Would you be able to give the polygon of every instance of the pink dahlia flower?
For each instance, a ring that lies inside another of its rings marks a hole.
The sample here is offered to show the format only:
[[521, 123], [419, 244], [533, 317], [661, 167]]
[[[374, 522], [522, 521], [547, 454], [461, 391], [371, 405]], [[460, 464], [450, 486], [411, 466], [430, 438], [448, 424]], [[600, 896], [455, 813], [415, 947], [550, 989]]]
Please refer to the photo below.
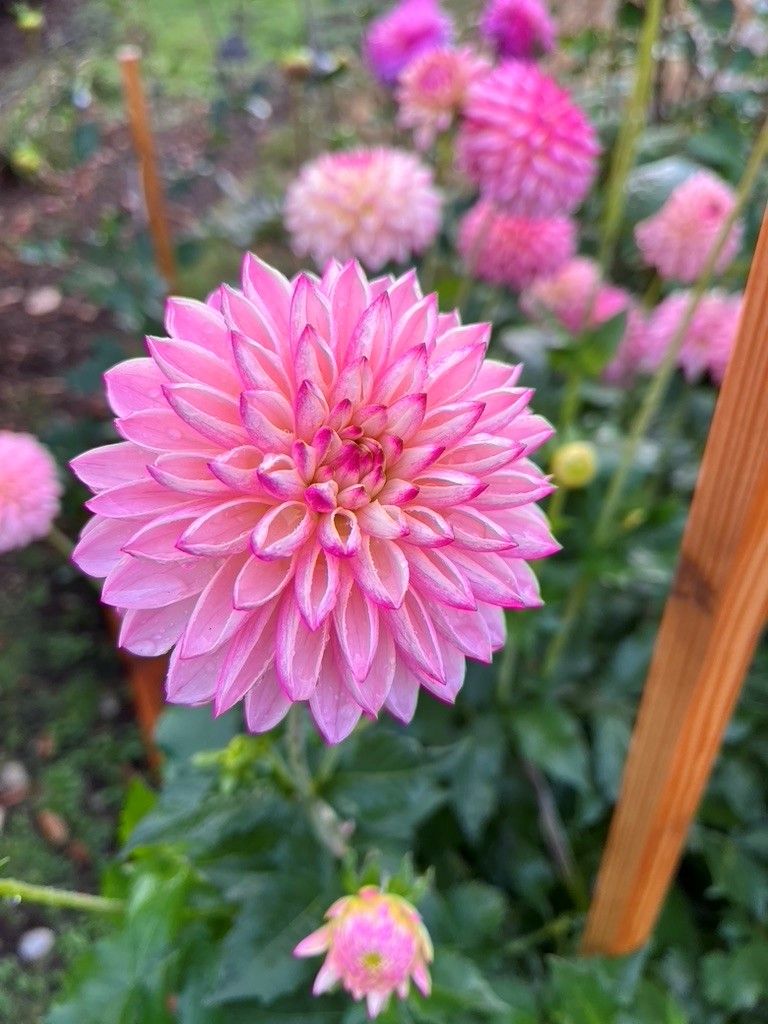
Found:
[[[736, 202], [736, 196], [732, 189], [716, 175], [706, 170], [694, 174], [676, 188], [659, 211], [636, 226], [635, 239], [646, 263], [655, 268], [663, 279], [691, 283], [697, 279], [706, 264], [723, 225], [732, 213]], [[741, 245], [744, 224], [737, 222], [733, 227], [718, 258], [715, 270], [721, 274], [731, 264]]]
[[212, 703], [219, 714], [243, 699], [249, 729], [266, 731], [282, 718], [292, 702], [308, 701], [316, 723], [329, 743], [344, 739], [363, 712], [372, 717], [383, 707], [405, 722], [412, 718], [420, 686], [451, 703], [462, 685], [466, 656], [488, 661], [505, 640], [502, 608], [539, 607], [538, 585], [527, 562], [558, 549], [535, 502], [552, 491], [549, 481], [527, 457], [553, 433], [547, 422], [529, 411], [530, 389], [518, 387], [520, 368], [485, 359], [489, 325], [461, 325], [456, 313], [439, 315], [434, 294], [423, 298], [414, 273], [368, 281], [357, 263], [329, 264], [321, 280], [303, 273], [291, 281], [250, 255], [244, 261], [241, 291], [222, 286], [206, 303], [171, 298], [165, 315], [169, 338], [148, 338], [149, 358], [128, 360], [107, 373], [107, 392], [123, 443], [95, 449], [73, 460], [74, 472], [97, 493], [74, 559], [86, 573], [105, 577], [103, 601], [125, 611], [121, 644], [144, 656], [173, 650], [167, 682], [168, 700], [185, 704]]
[[584, 113], [555, 81], [530, 64], [518, 61], [507, 61], [469, 87], [458, 139], [458, 165], [480, 189], [484, 196], [507, 208], [511, 214], [528, 217], [549, 217], [571, 212], [577, 208], [591, 187], [596, 173], [599, 148], [595, 132]]
[[[684, 336], [678, 357], [678, 364], [690, 382], [708, 373], [717, 384], [722, 383], [728, 361], [735, 342], [742, 305], [742, 295], [713, 290], [703, 296]], [[673, 343], [685, 316], [690, 300], [690, 292], [682, 291], [671, 294], [659, 305], [650, 318], [645, 341], [645, 354], [647, 369], [650, 373], [658, 368], [669, 346]]]
[[521, 298], [521, 306], [528, 316], [539, 321], [551, 318], [557, 321], [571, 334], [578, 334], [588, 328], [596, 327], [617, 315], [632, 304], [631, 296], [622, 289], [602, 282], [598, 265], [588, 258], [576, 257], [563, 264], [557, 273], [537, 280], [526, 290]]
[[427, 149], [432, 145], [436, 136], [450, 127], [455, 116], [462, 108], [469, 85], [489, 70], [490, 66], [487, 60], [468, 47], [458, 49], [442, 48], [428, 51], [410, 62], [400, 76], [397, 94], [399, 107], [398, 124], [403, 128], [413, 130], [417, 148]]
[[441, 217], [441, 196], [434, 186], [431, 170], [414, 155], [399, 149], [373, 148], [325, 154], [305, 165], [286, 193], [285, 219], [294, 250], [299, 255], [311, 255], [319, 267], [331, 259], [357, 259], [370, 269], [377, 270], [390, 261], [401, 263], [426, 249], [434, 240], [439, 230]]
[[416, 909], [402, 897], [385, 893], [373, 886], [365, 886], [356, 895], [343, 898], [334, 903], [326, 914], [327, 923], [298, 944], [294, 952], [297, 957], [310, 957], [328, 953], [314, 984], [313, 994], [319, 995], [339, 984], [357, 1000], [366, 999], [369, 1017], [374, 1019], [386, 1007], [393, 992], [403, 999], [408, 996], [411, 979], [424, 996], [429, 995], [431, 987], [428, 965], [434, 957], [430, 937]]
[[545, 4], [540, 0], [489, 0], [484, 10], [480, 25], [481, 34], [494, 45], [499, 57], [526, 60], [534, 60], [554, 49], [556, 34], [555, 24]]
[[473, 275], [492, 284], [506, 285], [516, 290], [522, 289], [541, 276], [551, 274], [573, 256], [576, 246], [576, 226], [569, 217], [555, 217], [543, 219], [530, 219], [511, 215], [484, 200], [480, 200], [465, 215], [459, 226], [458, 250]]
[[452, 21], [442, 10], [437, 0], [402, 0], [395, 7], [371, 23], [364, 42], [364, 55], [366, 63], [377, 79], [385, 85], [393, 85], [401, 72], [414, 58], [427, 51], [448, 45], [452, 41], [454, 30]]
[[0, 434], [0, 553], [23, 547], [47, 534], [59, 510], [61, 490], [55, 462], [48, 450], [33, 435], [2, 430]]

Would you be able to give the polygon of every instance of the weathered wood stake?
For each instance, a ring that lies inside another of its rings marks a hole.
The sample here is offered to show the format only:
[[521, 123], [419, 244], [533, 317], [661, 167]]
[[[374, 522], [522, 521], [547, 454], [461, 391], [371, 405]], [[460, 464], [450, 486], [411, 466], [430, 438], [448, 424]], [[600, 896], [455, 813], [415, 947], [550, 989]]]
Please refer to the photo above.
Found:
[[166, 211], [163, 188], [157, 167], [156, 153], [140, 71], [141, 50], [133, 46], [124, 46], [118, 52], [124, 93], [132, 140], [139, 164], [143, 191], [151, 235], [158, 267], [170, 291], [174, 291], [176, 286], [176, 265]]
[[622, 956], [645, 944], [655, 923], [682, 852], [686, 836], [708, 780], [768, 612], [768, 215], [764, 220], [749, 278], [738, 338], [716, 408], [685, 533], [675, 580], [664, 612], [630, 748], [621, 791], [596, 885], [582, 946], [583, 952]]

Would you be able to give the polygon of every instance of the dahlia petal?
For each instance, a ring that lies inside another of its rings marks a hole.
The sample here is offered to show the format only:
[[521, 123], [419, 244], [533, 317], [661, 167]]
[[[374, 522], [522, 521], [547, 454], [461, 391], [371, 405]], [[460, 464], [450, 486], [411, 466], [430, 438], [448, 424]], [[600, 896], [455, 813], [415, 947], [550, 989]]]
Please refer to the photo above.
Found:
[[329, 630], [327, 619], [319, 629], [313, 631], [306, 625], [292, 591], [283, 596], [277, 627], [276, 658], [277, 675], [283, 690], [292, 701], [302, 701], [310, 698], [316, 687], [324, 652], [329, 638]]
[[419, 492], [419, 487], [408, 481], [389, 477], [378, 495], [379, 501], [383, 504], [398, 506], [406, 504], [415, 498]]
[[281, 357], [264, 345], [258, 343], [234, 331], [232, 337], [233, 355], [239, 375], [246, 387], [258, 390], [279, 390], [286, 393], [290, 387], [289, 377]]
[[404, 449], [401, 455], [391, 467], [392, 475], [404, 479], [411, 479], [436, 462], [445, 450], [445, 446], [441, 444], [428, 444], [411, 447]]
[[533, 393], [532, 389], [508, 387], [501, 387], [484, 392], [472, 394], [475, 399], [484, 403], [485, 409], [479, 421], [480, 429], [486, 433], [497, 434], [505, 430], [520, 413], [525, 410]]
[[381, 362], [386, 360], [391, 346], [393, 326], [390, 300], [387, 292], [382, 292], [363, 313], [354, 329], [346, 352], [345, 363], [354, 363], [364, 358], [370, 360], [374, 351]]
[[407, 542], [416, 545], [435, 548], [446, 546], [452, 542], [454, 538], [452, 528], [446, 519], [435, 510], [427, 507], [410, 505], [404, 512], [405, 523], [408, 529]]
[[304, 494], [304, 499], [309, 506], [314, 511], [321, 514], [333, 512], [337, 508], [338, 486], [337, 481], [330, 480], [324, 483], [314, 484], [307, 488]]
[[269, 321], [276, 337], [287, 337], [288, 321], [292, 286], [281, 273], [251, 253], [247, 253], [244, 258], [241, 270], [241, 278], [244, 294]]
[[308, 324], [298, 339], [294, 360], [294, 367], [296, 380], [301, 381], [305, 380], [316, 381], [325, 394], [329, 393], [330, 388], [337, 375], [337, 364], [333, 352], [325, 340], [320, 337], [314, 327]]
[[329, 306], [326, 297], [322, 295], [308, 274], [300, 273], [294, 282], [289, 314], [290, 324], [291, 356], [295, 357], [298, 342], [306, 327], [311, 324], [320, 335], [327, 338], [330, 334]]
[[214, 705], [215, 715], [222, 714], [238, 703], [272, 666], [275, 656], [275, 643], [277, 614], [274, 605], [269, 605], [256, 610], [236, 633], [226, 647], [226, 654], [218, 669]]
[[148, 358], [135, 358], [123, 362], [108, 370], [104, 375], [108, 402], [116, 416], [125, 416], [151, 408], [165, 408], [165, 403], [161, 387], [165, 382], [163, 374], [153, 360]]
[[428, 365], [428, 357], [426, 345], [421, 344], [413, 347], [388, 366], [387, 370], [376, 384], [376, 397], [379, 402], [389, 404], [416, 391], [421, 391], [427, 377]]
[[322, 516], [318, 531], [318, 539], [323, 548], [333, 555], [339, 558], [349, 558], [359, 551], [362, 541], [361, 531], [356, 515], [347, 509], [341, 508]]
[[291, 501], [276, 506], [265, 513], [258, 522], [251, 535], [251, 549], [257, 557], [267, 560], [288, 557], [304, 545], [315, 529], [317, 517], [305, 504]]
[[326, 959], [319, 972], [312, 987], [312, 992], [315, 996], [320, 995], [330, 990], [338, 981], [340, 976]]
[[319, 544], [308, 545], [297, 555], [294, 579], [295, 596], [301, 612], [310, 629], [316, 630], [331, 613], [336, 605], [340, 587], [339, 559], [327, 553]]
[[[518, 547], [516, 543], [505, 530], [491, 517], [485, 515], [475, 508], [466, 505], [453, 509], [447, 517], [453, 531], [456, 544], [460, 547], [475, 551], [503, 551]], [[514, 555], [518, 556], [520, 552], [516, 551]]]
[[274, 669], [270, 668], [261, 677], [247, 692], [244, 699], [246, 725], [250, 733], [263, 733], [275, 727], [286, 715], [292, 703], [285, 695], [279, 685]]
[[172, 337], [184, 340], [192, 340], [226, 361], [231, 358], [230, 334], [222, 315], [212, 307], [195, 300], [183, 298], [171, 297], [166, 302], [164, 327]]
[[324, 925], [299, 942], [293, 951], [293, 955], [300, 958], [317, 956], [323, 953], [327, 950], [330, 943], [330, 930], [328, 925]]
[[464, 655], [452, 644], [440, 637], [438, 641], [445, 672], [444, 679], [439, 681], [417, 672], [416, 674], [420, 679], [422, 686], [444, 703], [453, 704], [463, 685], [466, 673], [466, 663]]
[[413, 589], [409, 589], [405, 594], [401, 606], [395, 609], [387, 609], [384, 613], [399, 655], [410, 668], [422, 672], [439, 683], [444, 682], [445, 672], [437, 636], [430, 616], [422, 600]]
[[223, 315], [228, 327], [233, 333], [251, 340], [256, 346], [275, 354], [280, 353], [280, 343], [272, 325], [265, 317], [260, 309], [241, 292], [226, 285], [221, 288], [222, 309]]
[[181, 658], [179, 646], [176, 646], [171, 655], [166, 683], [166, 697], [169, 702], [190, 705], [208, 704], [214, 695], [218, 669], [227, 648], [223, 648], [200, 657], [185, 659]]
[[419, 490], [419, 499], [429, 507], [450, 507], [462, 502], [473, 500], [487, 488], [489, 484], [469, 474], [437, 466], [430, 469], [414, 481]]
[[210, 469], [210, 458], [204, 453], [168, 452], [159, 456], [152, 465], [147, 466], [147, 471], [158, 483], [172, 490], [191, 495], [226, 495], [229, 489], [220, 479], [213, 475]]
[[146, 478], [148, 454], [130, 442], [121, 442], [91, 449], [71, 460], [70, 467], [81, 482], [95, 491], [105, 490], [121, 484], [134, 482]]
[[379, 616], [377, 607], [355, 586], [351, 577], [347, 577], [339, 592], [338, 600], [333, 611], [335, 632], [341, 652], [353, 675], [359, 681], [365, 680], [371, 670], [379, 641]]
[[395, 359], [409, 349], [424, 344], [431, 353], [435, 343], [437, 326], [437, 299], [434, 294], [430, 294], [413, 305], [400, 317], [395, 322], [390, 359]]
[[289, 558], [278, 558], [268, 561], [251, 556], [247, 560], [240, 571], [233, 588], [233, 603], [236, 608], [247, 609], [257, 608], [271, 601], [279, 595], [293, 575], [293, 560]]
[[294, 437], [287, 424], [293, 422], [293, 413], [289, 404], [283, 397], [264, 390], [248, 390], [241, 395], [241, 412], [242, 420], [254, 444], [264, 452], [290, 452]]
[[238, 377], [230, 362], [225, 361], [209, 350], [193, 342], [170, 338], [149, 336], [146, 340], [147, 346], [154, 361], [168, 380], [174, 383], [194, 383], [211, 384], [220, 390], [229, 393], [239, 389]]
[[209, 452], [212, 456], [216, 453], [213, 445], [185, 422], [170, 408], [162, 409], [158, 408], [134, 413], [115, 421], [117, 432], [126, 440], [154, 452], [166, 452], [178, 450]]
[[554, 428], [544, 417], [526, 412], [518, 415], [504, 430], [504, 435], [507, 439], [518, 441], [529, 454], [535, 451], [552, 438], [555, 432]]
[[286, 455], [267, 455], [262, 460], [257, 471], [257, 479], [265, 491], [281, 501], [292, 500], [297, 500], [303, 497], [306, 489], [304, 482], [297, 472], [292, 458]]
[[386, 428], [388, 432], [397, 436], [403, 441], [410, 439], [418, 430], [424, 419], [426, 408], [426, 394], [410, 394], [398, 400], [389, 407]]
[[210, 563], [199, 565], [195, 563], [150, 563], [140, 558], [126, 556], [119, 561], [106, 578], [102, 592], [102, 602], [122, 609], [161, 608], [201, 592], [210, 578], [212, 567]]
[[218, 455], [208, 463], [211, 473], [224, 484], [234, 490], [252, 492], [259, 490], [258, 470], [263, 459], [262, 453], [255, 447], [248, 445], [244, 445], [232, 449], [225, 453]]
[[415, 984], [424, 997], [428, 997], [431, 992], [431, 981], [429, 973], [423, 962], [419, 960], [414, 965], [412, 969], [412, 977]]
[[560, 550], [561, 546], [552, 536], [546, 515], [536, 506], [529, 505], [516, 508], [494, 512], [494, 518], [500, 523], [507, 534], [515, 540], [515, 556], [528, 560], [534, 560], [550, 556]]
[[159, 609], [133, 609], [126, 611], [123, 617], [119, 637], [119, 646], [141, 657], [156, 657], [167, 653], [181, 637], [197, 598], [193, 596]]
[[549, 479], [542, 474], [540, 470], [524, 460], [520, 460], [513, 469], [509, 468], [498, 472], [492, 477], [486, 490], [475, 499], [479, 509], [504, 509], [523, 505], [540, 500], [553, 492], [555, 488]]
[[421, 684], [418, 678], [404, 666], [398, 665], [393, 675], [392, 683], [385, 702], [385, 708], [405, 725], [410, 723], [415, 713]]
[[393, 319], [395, 323], [399, 321], [411, 307], [421, 300], [423, 296], [416, 271], [411, 269], [399, 277], [389, 285], [388, 289]]
[[[443, 338], [437, 348], [438, 360], [430, 369], [428, 392], [431, 407], [455, 402], [472, 387], [482, 365], [487, 348], [490, 327], [486, 325], [487, 333], [486, 339], [473, 345], [443, 354], [446, 345], [458, 332]], [[459, 331], [467, 329], [460, 327]]]
[[422, 596], [428, 596], [452, 607], [475, 610], [476, 603], [470, 586], [462, 573], [447, 556], [435, 549], [411, 546], [407, 551], [410, 579]]
[[[85, 504], [90, 511], [109, 518], [133, 518], [160, 514], [184, 506], [185, 502], [180, 498], [178, 494], [163, 487], [153, 480], [149, 478], [140, 482], [123, 484], [108, 489], [97, 494]], [[190, 507], [198, 503], [192, 498], [188, 503]]]
[[446, 405], [433, 411], [426, 416], [417, 435], [414, 440], [420, 445], [440, 444], [449, 449], [464, 438], [471, 431], [482, 415], [485, 407], [482, 402], [462, 402], [451, 405]]
[[123, 546], [123, 551], [128, 554], [160, 562], [189, 562], [189, 554], [176, 546], [185, 529], [201, 515], [210, 510], [197, 507], [183, 507], [171, 510], [162, 516], [153, 517], [151, 521], [141, 528], [135, 520], [129, 520], [137, 527]]
[[359, 550], [351, 563], [356, 581], [375, 604], [387, 608], [396, 609], [402, 605], [408, 586], [409, 576], [407, 559], [396, 542], [385, 542], [373, 537], [364, 537]]
[[457, 548], [454, 554], [455, 559], [469, 581], [475, 597], [482, 601], [510, 608], [538, 607], [541, 603], [537, 582], [531, 571], [526, 572], [517, 568], [526, 564], [521, 560], [504, 559], [501, 555], [488, 552], [467, 552]]
[[440, 636], [447, 640], [466, 656], [485, 663], [491, 663], [493, 648], [484, 610], [485, 606], [478, 602], [478, 611], [468, 611], [437, 605], [431, 610], [436, 630]]
[[238, 402], [226, 394], [206, 384], [168, 384], [163, 389], [169, 403], [178, 416], [205, 438], [222, 447], [229, 448], [241, 445], [248, 439], [243, 428]]
[[478, 610], [488, 631], [493, 652], [499, 650], [505, 646], [507, 633], [506, 618], [503, 609], [498, 607], [481, 602], [478, 602]]
[[331, 338], [339, 361], [343, 364], [353, 332], [365, 310], [371, 303], [371, 292], [363, 270], [357, 261], [351, 260], [344, 265], [335, 283], [331, 294], [332, 330]]
[[524, 444], [511, 444], [505, 438], [484, 434], [475, 433], [460, 442], [443, 456], [441, 465], [479, 476], [492, 473], [518, 459], [528, 447]]
[[89, 530], [84, 530], [73, 552], [72, 559], [81, 570], [90, 576], [97, 578], [103, 578], [112, 570], [123, 555], [121, 548], [136, 532], [139, 524], [134, 520], [108, 519], [96, 518], [90, 522], [94, 524]]
[[402, 538], [408, 534], [408, 528], [403, 511], [395, 505], [384, 505], [379, 501], [372, 501], [363, 506], [357, 513], [357, 518], [362, 531], [378, 538], [392, 540]]
[[295, 402], [295, 430], [297, 437], [309, 442], [324, 424], [328, 416], [329, 411], [327, 402], [317, 386], [311, 380], [305, 380], [300, 383]]
[[314, 720], [320, 732], [328, 744], [337, 744], [347, 738], [355, 727], [361, 716], [362, 709], [352, 696], [339, 684], [338, 669], [332, 654], [332, 650], [329, 646], [326, 650], [320, 670], [317, 684], [309, 699], [309, 705]]
[[227, 559], [211, 579], [203, 590], [189, 619], [181, 645], [181, 657], [186, 658], [199, 656], [215, 650], [232, 637], [245, 622], [251, 613], [233, 607], [232, 598], [234, 583], [247, 556]]
[[194, 555], [214, 556], [238, 554], [247, 550], [249, 538], [254, 528], [254, 523], [258, 523], [266, 510], [266, 506], [257, 499], [242, 497], [218, 504], [208, 512], [198, 518], [183, 532], [178, 542], [180, 549]]

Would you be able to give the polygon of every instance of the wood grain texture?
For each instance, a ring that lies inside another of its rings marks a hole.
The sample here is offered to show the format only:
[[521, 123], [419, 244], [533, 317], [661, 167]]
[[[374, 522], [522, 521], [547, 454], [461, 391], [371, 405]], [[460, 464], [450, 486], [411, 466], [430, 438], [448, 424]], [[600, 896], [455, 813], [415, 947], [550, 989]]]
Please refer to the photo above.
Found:
[[176, 266], [166, 210], [163, 187], [158, 171], [155, 147], [140, 72], [141, 53], [136, 47], [126, 46], [118, 52], [125, 100], [132, 140], [139, 164], [143, 191], [149, 224], [157, 265], [169, 289], [174, 292], [176, 285]]
[[596, 884], [582, 946], [583, 952], [620, 955], [636, 950], [649, 938], [679, 860], [689, 828], [707, 783], [768, 610], [768, 217], [763, 225], [751, 269], [737, 341], [716, 408], [683, 541], [676, 575], [664, 612], [628, 756], [621, 791]]

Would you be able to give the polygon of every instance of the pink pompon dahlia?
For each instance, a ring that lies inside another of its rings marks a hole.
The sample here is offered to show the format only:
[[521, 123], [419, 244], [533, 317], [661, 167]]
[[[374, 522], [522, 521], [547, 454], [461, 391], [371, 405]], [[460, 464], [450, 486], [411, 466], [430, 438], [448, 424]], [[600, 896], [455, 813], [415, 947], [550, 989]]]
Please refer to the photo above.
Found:
[[485, 359], [490, 325], [461, 325], [457, 313], [439, 314], [434, 294], [423, 298], [414, 273], [368, 281], [357, 263], [330, 263], [321, 279], [302, 273], [292, 281], [249, 254], [243, 265], [242, 291], [223, 286], [204, 303], [174, 298], [167, 301], [166, 336], [147, 339], [150, 356], [121, 363], [106, 374], [107, 392], [123, 441], [76, 457], [72, 469], [96, 494], [74, 560], [88, 574], [105, 577], [103, 601], [125, 611], [120, 640], [130, 651], [149, 656], [173, 649], [167, 682], [168, 700], [185, 704], [212, 704], [219, 714], [243, 699], [250, 730], [269, 730], [295, 701], [307, 701], [320, 731], [330, 743], [344, 739], [363, 712], [374, 718], [383, 706], [403, 721], [411, 720], [420, 686], [451, 703], [463, 683], [466, 656], [488, 661], [504, 641], [504, 609], [540, 606], [537, 582], [527, 562], [558, 549], [535, 502], [553, 489], [528, 456], [551, 436], [551, 426], [528, 408], [532, 391], [518, 386], [520, 368]]
[[[707, 374], [719, 385], [722, 381], [736, 338], [743, 298], [741, 294], [731, 294], [715, 289], [703, 296], [684, 335], [677, 360], [687, 379], [693, 381]], [[672, 293], [658, 306], [650, 318], [646, 333], [644, 349], [647, 373], [659, 367], [669, 346], [674, 343], [688, 309], [691, 297], [690, 291]]]
[[437, 135], [449, 129], [455, 116], [462, 108], [469, 85], [490, 69], [488, 61], [469, 47], [445, 48], [430, 50], [411, 61], [398, 79], [397, 101], [399, 106], [398, 123], [400, 127], [413, 130], [416, 146], [424, 151], [432, 145]]
[[469, 270], [475, 276], [492, 284], [506, 285], [515, 290], [520, 290], [538, 278], [553, 273], [574, 255], [576, 244], [576, 225], [570, 217], [558, 217], [535, 219], [514, 216], [484, 200], [479, 200], [466, 214], [459, 225], [458, 250]]
[[599, 148], [595, 131], [584, 113], [555, 81], [530, 64], [519, 61], [507, 61], [471, 85], [467, 94], [458, 141], [458, 162], [460, 167], [479, 188], [482, 194], [518, 216], [547, 217], [572, 212], [583, 201], [595, 178]]
[[416, 909], [402, 897], [384, 892], [373, 886], [365, 886], [356, 895], [343, 898], [332, 905], [326, 914], [327, 923], [298, 944], [294, 952], [297, 957], [310, 957], [328, 953], [314, 984], [313, 995], [322, 994], [340, 983], [356, 1000], [366, 999], [369, 1018], [375, 1018], [386, 1007], [393, 992], [403, 999], [408, 996], [411, 979], [424, 996], [429, 995], [431, 988], [428, 966], [434, 957], [430, 937]]
[[555, 24], [543, 0], [489, 0], [483, 12], [480, 24], [481, 34], [492, 43], [499, 57], [526, 60], [534, 60], [554, 49], [556, 34]]
[[577, 334], [588, 328], [596, 327], [629, 308], [632, 302], [631, 296], [621, 288], [602, 282], [599, 268], [595, 262], [585, 257], [575, 257], [562, 265], [556, 274], [536, 280], [521, 296], [521, 305], [525, 313], [532, 318], [539, 321], [551, 318], [558, 322], [571, 334]]
[[[697, 279], [707, 263], [723, 225], [731, 215], [737, 201], [734, 191], [716, 175], [708, 171], [696, 172], [676, 188], [658, 212], [635, 227], [635, 239], [646, 263], [655, 268], [663, 279], [691, 283]], [[740, 248], [744, 225], [739, 221], [734, 224], [718, 257], [715, 269], [718, 274], [724, 272], [732, 262]]]
[[0, 553], [23, 547], [47, 534], [59, 510], [61, 490], [55, 461], [47, 449], [33, 435], [0, 430]]
[[451, 44], [454, 32], [453, 22], [442, 10], [437, 0], [402, 0], [396, 6], [372, 22], [365, 37], [363, 50], [366, 64], [378, 80], [386, 85], [393, 85], [404, 68], [415, 58], [426, 51]]
[[306, 164], [287, 191], [285, 218], [294, 251], [299, 255], [310, 255], [319, 267], [331, 259], [359, 259], [368, 269], [377, 270], [390, 261], [401, 263], [426, 249], [435, 239], [441, 222], [441, 196], [434, 186], [431, 170], [414, 155], [402, 150], [381, 147], [325, 154]]

